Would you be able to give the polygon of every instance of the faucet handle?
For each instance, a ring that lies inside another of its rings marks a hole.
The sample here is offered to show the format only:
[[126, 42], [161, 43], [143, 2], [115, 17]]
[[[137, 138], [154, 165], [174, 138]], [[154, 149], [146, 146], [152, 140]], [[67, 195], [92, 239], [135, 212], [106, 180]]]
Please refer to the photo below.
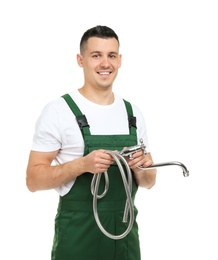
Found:
[[141, 147], [141, 148], [144, 152], [144, 154], [147, 154], [146, 147], [144, 143], [143, 144], [143, 139], [141, 137], [139, 140], [141, 144], [140, 143]]

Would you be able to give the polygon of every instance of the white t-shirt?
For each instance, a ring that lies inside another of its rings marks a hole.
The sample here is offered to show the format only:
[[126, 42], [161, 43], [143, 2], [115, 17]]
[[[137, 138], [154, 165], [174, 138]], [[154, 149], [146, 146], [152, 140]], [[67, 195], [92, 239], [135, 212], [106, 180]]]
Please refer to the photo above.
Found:
[[[55, 160], [56, 164], [62, 164], [82, 156], [84, 151], [84, 143], [82, 135], [74, 115], [65, 100], [61, 97], [48, 103], [43, 110], [36, 123], [33, 139], [32, 151], [49, 152], [59, 150], [59, 152]], [[96, 135], [110, 135], [129, 134], [129, 129], [126, 108], [122, 98], [115, 94], [115, 98], [113, 103], [109, 105], [99, 105], [92, 102], [83, 97], [78, 90], [72, 91], [74, 92], [69, 93], [81, 111], [87, 118], [91, 134]], [[134, 115], [137, 119], [137, 130], [138, 144], [141, 137], [146, 147], [146, 151], [149, 152], [149, 147], [144, 117], [143, 116], [138, 107], [132, 104], [133, 112]], [[67, 194], [75, 182], [75, 178], [67, 183], [57, 188], [56, 189], [61, 196]]]

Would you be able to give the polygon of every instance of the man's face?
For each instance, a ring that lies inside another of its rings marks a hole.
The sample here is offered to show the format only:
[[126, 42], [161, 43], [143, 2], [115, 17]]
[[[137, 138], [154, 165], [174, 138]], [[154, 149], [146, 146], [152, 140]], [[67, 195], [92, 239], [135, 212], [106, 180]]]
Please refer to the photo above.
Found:
[[77, 59], [78, 63], [84, 70], [85, 83], [93, 87], [102, 88], [106, 88], [111, 87], [117, 75], [119, 69], [121, 65], [121, 56], [119, 53], [119, 45], [116, 39], [112, 38], [104, 39], [95, 37], [91, 37], [88, 41], [82, 54], [77, 55]]

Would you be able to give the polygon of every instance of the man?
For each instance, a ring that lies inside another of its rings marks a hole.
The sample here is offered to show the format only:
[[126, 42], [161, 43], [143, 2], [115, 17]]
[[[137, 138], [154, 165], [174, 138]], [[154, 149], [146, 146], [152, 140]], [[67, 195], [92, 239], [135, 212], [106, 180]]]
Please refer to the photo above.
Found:
[[[155, 184], [156, 174], [156, 169], [141, 170], [138, 166], [147, 167], [153, 163], [149, 149], [145, 124], [143, 116], [137, 107], [124, 100], [113, 92], [112, 86], [121, 65], [121, 54], [119, 54], [119, 39], [115, 32], [107, 26], [97, 26], [86, 31], [81, 38], [80, 47], [80, 52], [77, 56], [78, 65], [83, 68], [84, 76], [84, 85], [80, 88], [51, 102], [46, 106], [37, 120], [32, 149], [30, 153], [27, 169], [26, 183], [29, 190], [33, 192], [40, 190], [56, 189], [60, 197], [55, 223], [55, 233], [52, 251], [52, 260], [128, 260], [140, 260], [140, 250], [138, 234], [138, 228], [135, 218], [138, 212], [134, 205], [134, 224], [128, 235], [121, 239], [112, 239], [103, 234], [96, 223], [93, 213], [93, 195], [90, 188], [93, 176], [98, 173], [108, 172], [110, 182], [108, 192], [103, 198], [98, 200], [98, 213], [103, 225], [107, 231], [119, 236], [126, 228], [122, 222], [126, 199], [126, 195], [119, 168], [111, 155], [107, 151], [120, 151], [125, 147], [138, 145], [141, 138], [146, 146], [147, 154], [142, 150], [134, 153], [131, 159], [126, 159], [131, 170], [133, 179], [132, 190], [132, 201], [134, 199], [138, 186], [150, 188]], [[104, 188], [104, 179], [100, 181], [99, 194]], [[52, 162], [56, 162], [55, 166]]]

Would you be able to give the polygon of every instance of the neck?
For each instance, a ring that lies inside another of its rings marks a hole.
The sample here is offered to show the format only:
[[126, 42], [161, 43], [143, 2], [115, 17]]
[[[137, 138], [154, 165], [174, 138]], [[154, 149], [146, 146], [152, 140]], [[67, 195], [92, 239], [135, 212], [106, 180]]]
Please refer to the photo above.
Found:
[[111, 89], [109, 90], [110, 89], [104, 90], [106, 89], [94, 90], [94, 91], [91, 89], [84, 86], [79, 89], [78, 89], [81, 95], [82, 95], [89, 100], [94, 103], [101, 105], [109, 105], [113, 103], [114, 101], [114, 95]]

